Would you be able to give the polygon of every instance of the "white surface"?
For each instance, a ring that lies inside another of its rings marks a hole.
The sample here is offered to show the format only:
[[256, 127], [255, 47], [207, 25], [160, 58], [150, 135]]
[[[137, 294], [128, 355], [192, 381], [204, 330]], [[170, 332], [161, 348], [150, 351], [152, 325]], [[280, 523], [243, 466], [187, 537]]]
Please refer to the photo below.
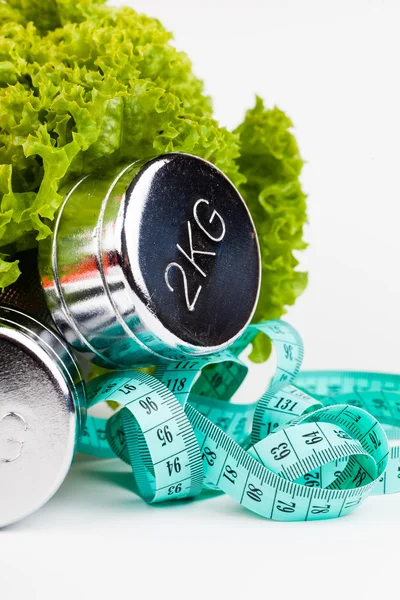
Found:
[[[302, 257], [303, 267], [310, 271], [310, 287], [287, 316], [305, 338], [305, 367], [399, 371], [399, 338], [400, 334], [398, 264], [400, 253], [399, 227], [400, 95], [398, 70], [400, 5], [397, 1], [337, 0], [333, 2], [286, 0], [201, 0], [124, 0], [131, 5], [158, 17], [175, 33], [176, 43], [192, 57], [197, 73], [207, 81], [207, 91], [214, 97], [217, 117], [228, 126], [237, 125], [256, 92], [288, 112], [293, 119], [302, 152], [308, 162], [302, 179], [309, 196], [309, 249]], [[115, 482], [125, 483], [128, 471], [122, 463], [89, 461], [80, 457], [57, 496], [44, 509], [14, 527], [0, 533], [0, 597], [5, 599], [124, 598], [220, 598], [317, 597], [379, 597], [397, 590], [397, 541], [400, 536], [400, 496], [371, 498], [351, 516], [330, 522], [286, 524], [264, 521], [239, 508], [231, 499], [223, 497], [166, 507], [149, 507]]]

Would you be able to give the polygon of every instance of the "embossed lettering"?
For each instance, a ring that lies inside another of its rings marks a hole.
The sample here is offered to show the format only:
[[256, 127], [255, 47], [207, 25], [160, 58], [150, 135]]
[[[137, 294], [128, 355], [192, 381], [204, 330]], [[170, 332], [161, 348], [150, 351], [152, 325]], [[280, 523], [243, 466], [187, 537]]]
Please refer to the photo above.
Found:
[[192, 223], [188, 222], [188, 232], [190, 252], [190, 256], [185, 252], [179, 244], [176, 245], [178, 249], [190, 262], [201, 274], [204, 277], [206, 277], [206, 273], [196, 264], [195, 259], [195, 254], [215, 256], [215, 252], [209, 251], [205, 251], [195, 250], [193, 247], [191, 224]]
[[[217, 211], [213, 210], [207, 224], [213, 224], [216, 218], [220, 226], [221, 230], [218, 235], [214, 234], [207, 229], [204, 223], [201, 222], [198, 213], [198, 208], [201, 204], [205, 204], [209, 206], [210, 202], [204, 199], [198, 199], [193, 208], [193, 216], [195, 221], [201, 232], [205, 234], [212, 242], [218, 243], [225, 237], [226, 231], [225, 221]], [[195, 311], [195, 306], [203, 286], [199, 285], [192, 300], [189, 299], [189, 295], [187, 275], [183, 267], [178, 262], [172, 262], [167, 265], [164, 275], [166, 283], [170, 291], [174, 292], [175, 288], [171, 284], [169, 278], [170, 271], [174, 268], [179, 270], [182, 275], [184, 288], [184, 292], [187, 309], [191, 312]], [[185, 251], [180, 244], [176, 244], [177, 249], [205, 279], [207, 274], [196, 262], [196, 255], [216, 256], [216, 252], [209, 250], [208, 251], [195, 249], [193, 241], [192, 225], [190, 221], [187, 221], [189, 248], [189, 252]]]
[[194, 218], [197, 224], [200, 228], [212, 241], [217, 242], [221, 241], [225, 236], [226, 230], [225, 223], [223, 219], [219, 213], [214, 209], [209, 220], [209, 223], [212, 224], [216, 216], [218, 218], [221, 225], [222, 230], [220, 235], [216, 237], [211, 234], [201, 223], [198, 216], [197, 211], [197, 207], [202, 203], [210, 204], [208, 200], [203, 199], [199, 199], [194, 206], [193, 212]]
[[[7, 449], [9, 445], [9, 451], [4, 455], [0, 453], [0, 462], [6, 463], [10, 463], [15, 461], [21, 456], [23, 449], [24, 441], [9, 436], [4, 439], [7, 443]], [[0, 434], [3, 425], [7, 422], [11, 422], [17, 423], [19, 428], [23, 427], [23, 431], [27, 431], [28, 427], [26, 421], [22, 415], [18, 413], [13, 412], [9, 412], [4, 415], [0, 418]], [[1, 451], [4, 453], [4, 450]]]
[[184, 291], [186, 303], [187, 307], [190, 312], [194, 312], [195, 306], [202, 288], [200, 285], [197, 290], [194, 298], [192, 302], [190, 302], [189, 297], [188, 286], [186, 274], [183, 268], [178, 263], [174, 262], [168, 265], [165, 272], [165, 279], [168, 287], [171, 291], [175, 291], [169, 281], [169, 273], [172, 268], [177, 268], [181, 271], [183, 279], [184, 285]]

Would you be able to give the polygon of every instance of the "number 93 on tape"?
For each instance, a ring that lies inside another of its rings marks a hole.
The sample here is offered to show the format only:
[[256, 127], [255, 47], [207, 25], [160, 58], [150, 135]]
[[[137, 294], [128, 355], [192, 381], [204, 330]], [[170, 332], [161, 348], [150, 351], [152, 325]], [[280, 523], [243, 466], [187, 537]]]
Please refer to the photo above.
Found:
[[[106, 421], [89, 416], [80, 447], [81, 451], [105, 457], [116, 456], [131, 465], [137, 493], [149, 503], [196, 497], [205, 488], [224, 492], [248, 509], [266, 518], [285, 521], [327, 519], [346, 515], [360, 505], [370, 493], [387, 493], [400, 490], [400, 463], [398, 447], [389, 447], [388, 436], [399, 437], [397, 427], [400, 423], [400, 376], [360, 373], [300, 372], [304, 349], [299, 335], [290, 325], [281, 321], [274, 320], [251, 326], [231, 349], [206, 358], [169, 362], [157, 367], [154, 376], [134, 371], [124, 371], [107, 374], [92, 380], [87, 387], [91, 407], [99, 402], [113, 400], [122, 408]], [[270, 338], [276, 351], [277, 368], [267, 390], [258, 401], [250, 405], [234, 404], [230, 400], [247, 375], [247, 368], [237, 356], [260, 331]]]

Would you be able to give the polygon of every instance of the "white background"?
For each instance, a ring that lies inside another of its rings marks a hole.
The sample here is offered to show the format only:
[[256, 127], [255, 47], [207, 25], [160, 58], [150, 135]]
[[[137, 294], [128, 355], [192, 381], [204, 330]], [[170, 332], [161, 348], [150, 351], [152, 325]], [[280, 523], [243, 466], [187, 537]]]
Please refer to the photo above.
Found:
[[[301, 257], [302, 267], [311, 273], [308, 290], [286, 317], [304, 336], [306, 368], [336, 368], [399, 372], [399, 341], [400, 333], [398, 265], [400, 253], [399, 221], [400, 103], [399, 70], [400, 42], [399, 32], [400, 4], [395, 0], [334, 0], [226, 0], [124, 0], [126, 4], [160, 18], [175, 33], [176, 45], [190, 54], [197, 74], [206, 80], [208, 93], [214, 97], [217, 118], [230, 128], [237, 125], [258, 92], [270, 107], [276, 104], [291, 116], [302, 153], [307, 162], [302, 178], [308, 195], [309, 225], [305, 234], [311, 246]], [[116, 462], [89, 461], [79, 457], [61, 490], [47, 506], [30, 518], [0, 533], [0, 597], [5, 599], [142, 598], [224, 597], [251, 599], [273, 596], [305, 598], [362, 595], [370, 598], [397, 590], [397, 541], [400, 537], [400, 497], [371, 498], [357, 511], [347, 518], [327, 522], [287, 524], [264, 521], [250, 514], [226, 497], [165, 507], [149, 507], [125, 489], [129, 482], [128, 469]]]

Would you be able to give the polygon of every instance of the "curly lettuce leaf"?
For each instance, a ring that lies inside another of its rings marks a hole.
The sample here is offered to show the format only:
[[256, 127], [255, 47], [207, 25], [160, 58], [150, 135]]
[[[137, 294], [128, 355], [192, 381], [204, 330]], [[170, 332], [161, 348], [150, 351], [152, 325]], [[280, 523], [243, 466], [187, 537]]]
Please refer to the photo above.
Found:
[[106, 0], [81, 0], [77, 3], [70, 0], [7, 0], [7, 4], [16, 10], [16, 12], [23, 16], [24, 22], [32, 21], [39, 30], [46, 31], [61, 27], [70, 22], [79, 22], [90, 16], [93, 5], [100, 5], [104, 4]]
[[[133, 9], [106, 7], [103, 0], [0, 0], [0, 248], [4, 249], [0, 264], [0, 287], [6, 287], [19, 276], [18, 266], [11, 255], [16, 251], [32, 247], [50, 234], [52, 221], [62, 200], [60, 189], [69, 182], [87, 173], [125, 161], [153, 156], [158, 153], [181, 151], [195, 154], [213, 162], [239, 187], [254, 217], [262, 248], [264, 281], [256, 318], [280, 315], [305, 285], [305, 276], [295, 271], [296, 263], [291, 251], [302, 248], [301, 228], [305, 218], [305, 200], [298, 179], [302, 164], [288, 118], [278, 110], [265, 111], [260, 100], [235, 132], [220, 127], [213, 117], [210, 99], [204, 94], [202, 82], [193, 74], [190, 59], [171, 44], [171, 36], [157, 20], [138, 14]], [[257, 360], [267, 355], [262, 349], [253, 355]]]
[[[303, 240], [303, 226], [306, 220], [306, 195], [303, 193], [299, 179], [303, 164], [295, 138], [291, 131], [293, 122], [278, 108], [266, 110], [261, 98], [257, 98], [255, 107], [247, 112], [244, 122], [236, 130], [240, 137], [240, 156], [237, 161], [241, 172], [246, 178], [246, 182], [241, 184], [240, 189], [252, 214], [260, 242], [262, 265], [262, 279], [260, 297], [254, 317], [254, 322], [281, 317], [285, 310], [285, 306], [292, 305], [307, 285], [307, 274], [296, 270], [298, 262], [292, 251], [303, 250], [306, 246]], [[262, 362], [270, 354], [270, 344], [265, 336], [260, 335], [255, 339], [250, 357], [254, 362]]]

